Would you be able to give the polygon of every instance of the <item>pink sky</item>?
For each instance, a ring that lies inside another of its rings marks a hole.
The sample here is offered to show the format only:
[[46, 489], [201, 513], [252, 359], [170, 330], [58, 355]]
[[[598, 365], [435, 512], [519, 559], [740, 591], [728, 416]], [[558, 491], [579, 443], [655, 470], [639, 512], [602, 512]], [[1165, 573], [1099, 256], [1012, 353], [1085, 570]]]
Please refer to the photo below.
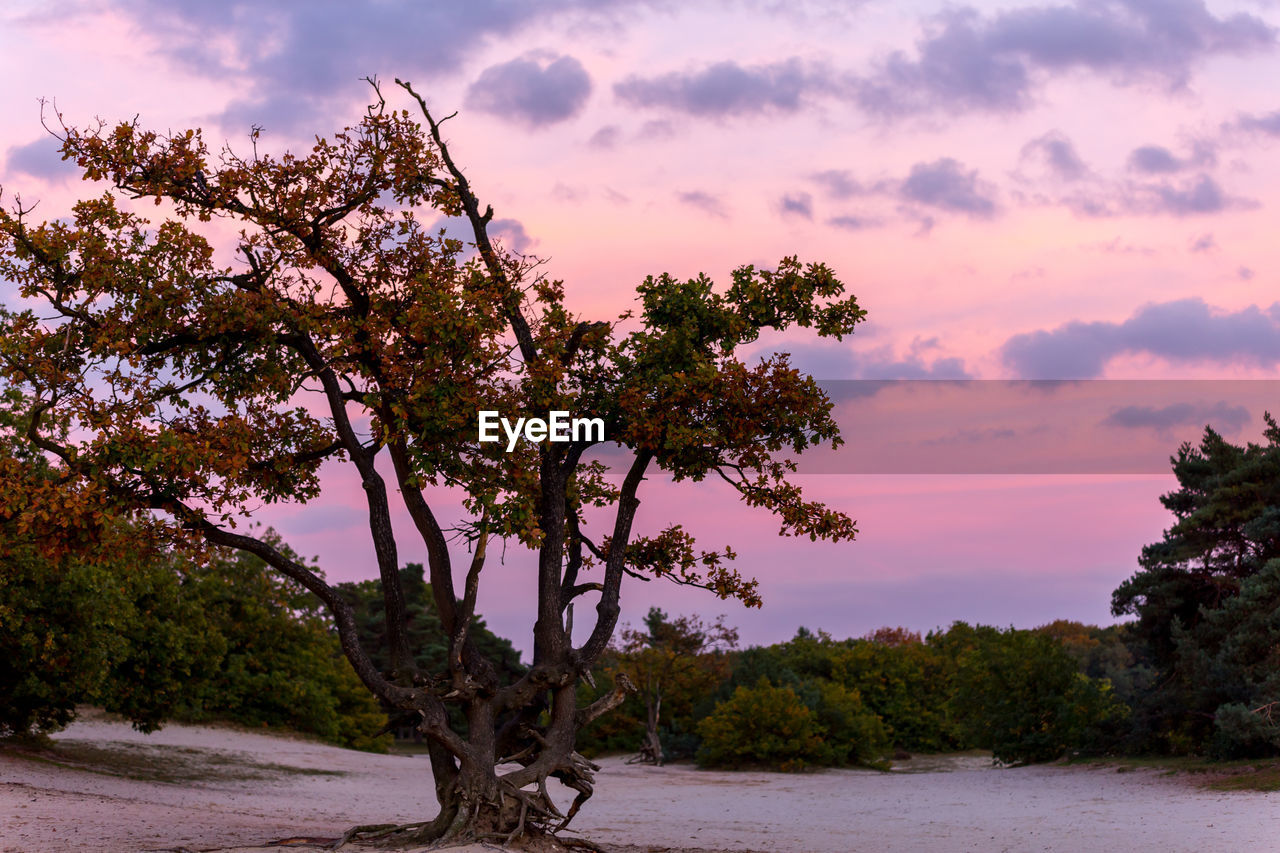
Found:
[[[630, 307], [634, 285], [649, 273], [725, 275], [740, 263], [772, 264], [788, 253], [830, 264], [871, 313], [862, 331], [837, 348], [800, 337], [764, 340], [759, 349], [785, 348], [821, 379], [1275, 379], [1280, 358], [1275, 208], [1280, 199], [1279, 12], [1272, 3], [1175, 0], [955, 3], [572, 0], [417, 3], [400, 0], [182, 2], [9, 2], [1, 13], [0, 183], [53, 218], [86, 190], [59, 162], [40, 124], [39, 97], [53, 98], [70, 124], [134, 116], [161, 130], [203, 125], [210, 140], [240, 142], [254, 123], [273, 147], [300, 146], [357, 119], [368, 94], [361, 75], [411, 78], [439, 112], [461, 112], [448, 126], [454, 153], [519, 246], [546, 258], [577, 312], [607, 319]], [[1110, 590], [1134, 571], [1137, 552], [1169, 523], [1156, 498], [1173, 484], [1167, 474], [865, 475], [806, 476], [806, 485], [859, 520], [860, 541], [836, 547], [776, 538], [774, 525], [711, 487], [679, 488], [655, 481], [641, 501], [644, 526], [684, 519], [713, 546], [731, 542], [765, 591], [765, 610], [749, 613], [694, 591], [634, 585], [623, 593], [626, 616], [635, 622], [652, 602], [676, 612], [726, 613], [752, 643], [787, 638], [801, 624], [850, 636], [888, 623], [926, 629], [958, 619], [1030, 626], [1057, 617], [1107, 621]], [[314, 505], [264, 514], [302, 554], [315, 554], [334, 580], [372, 576], [372, 554], [343, 505], [359, 500], [346, 473], [332, 471], [333, 489]], [[481, 598], [492, 625], [526, 646], [529, 559], [513, 549]], [[1234, 404], [1224, 397], [1181, 410], [1151, 403], [1131, 428], [1172, 450]], [[1234, 438], [1257, 437], [1256, 405]], [[406, 528], [404, 559], [420, 559]], [[1098, 402], [1100, 419], [1123, 405]]]

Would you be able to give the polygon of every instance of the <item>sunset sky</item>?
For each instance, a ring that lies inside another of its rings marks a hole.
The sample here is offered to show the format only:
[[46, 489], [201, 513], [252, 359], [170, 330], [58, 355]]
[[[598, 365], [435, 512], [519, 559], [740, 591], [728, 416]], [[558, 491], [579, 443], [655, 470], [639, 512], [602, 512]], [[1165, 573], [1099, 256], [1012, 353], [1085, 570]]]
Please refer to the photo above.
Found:
[[[544, 257], [576, 312], [606, 320], [633, 306], [634, 287], [648, 273], [709, 274], [721, 281], [738, 264], [772, 265], [789, 254], [829, 264], [870, 313], [857, 334], [838, 345], [796, 335], [759, 341], [754, 351], [785, 350], [820, 380], [1260, 380], [1280, 378], [1280, 250], [1276, 213], [1280, 205], [1280, 3], [1167, 0], [959, 3], [585, 0], [430, 2], [379, 0], [18, 2], [0, 10], [0, 184], [53, 218], [87, 192], [41, 125], [40, 98], [53, 99], [69, 125], [133, 117], [160, 131], [202, 126], [208, 140], [242, 147], [255, 124], [270, 148], [298, 147], [358, 120], [371, 92], [360, 77], [408, 78], [449, 121], [448, 139], [508, 246]], [[883, 459], [885, 435], [920, 448], [953, 448], [957, 458], [1038, 460], [1009, 466], [811, 464], [800, 482], [859, 521], [859, 541], [833, 546], [778, 538], [775, 524], [714, 485], [675, 488], [657, 479], [641, 497], [644, 530], [683, 520], [710, 546], [733, 544], [742, 571], [760, 577], [766, 607], [753, 612], [696, 591], [637, 584], [623, 590], [625, 617], [634, 622], [655, 602], [672, 612], [725, 613], [749, 643], [787, 639], [799, 624], [849, 637], [888, 624], [927, 630], [959, 619], [1027, 628], [1060, 617], [1107, 623], [1110, 591], [1135, 570], [1137, 553], [1170, 522], [1157, 497], [1174, 485], [1159, 461], [1211, 421], [1234, 441], [1257, 439], [1273, 385], [1205, 382], [1073, 383], [1078, 399], [999, 382], [956, 385], [968, 398], [915, 399], [898, 384], [876, 394], [835, 394], [851, 447]], [[261, 515], [337, 581], [376, 575], [354, 480], [334, 470], [322, 501]], [[533, 582], [528, 556], [511, 547], [480, 599], [491, 626], [527, 647]], [[877, 405], [905, 415], [912, 428], [864, 425]], [[1112, 446], [1145, 446], [1144, 464], [1116, 462]], [[1045, 461], [1091, 454], [1081, 474]], [[422, 559], [405, 525], [404, 559]], [[1057, 430], [1069, 412], [1082, 424], [1068, 436]], [[1006, 394], [998, 415], [982, 393]]]

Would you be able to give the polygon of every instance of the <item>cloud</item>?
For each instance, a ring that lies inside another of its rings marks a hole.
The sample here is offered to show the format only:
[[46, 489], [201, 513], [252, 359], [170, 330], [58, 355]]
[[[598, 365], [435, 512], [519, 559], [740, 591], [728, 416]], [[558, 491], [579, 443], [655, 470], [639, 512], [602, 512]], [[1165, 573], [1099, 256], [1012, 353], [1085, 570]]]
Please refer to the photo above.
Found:
[[658, 107], [703, 117], [730, 117], [774, 112], [789, 113], [799, 109], [804, 93], [819, 84], [819, 79], [805, 69], [799, 59], [791, 59], [766, 65], [742, 66], [732, 61], [721, 61], [696, 71], [674, 72], [652, 77], [631, 76], [614, 85], [614, 92], [619, 99], [633, 106], [650, 108]]
[[803, 192], [783, 195], [778, 204], [780, 212], [785, 216], [799, 216], [807, 220], [813, 220], [813, 200], [811, 195]]
[[1180, 161], [1165, 147], [1153, 145], [1147, 145], [1135, 149], [1129, 154], [1128, 163], [1130, 169], [1149, 174], [1162, 174], [1176, 172], [1182, 168]]
[[1059, 131], [1051, 131], [1023, 145], [1021, 159], [1040, 159], [1052, 175], [1064, 181], [1076, 181], [1088, 175], [1090, 171], [1077, 152], [1073, 144], [1067, 136]]
[[1241, 113], [1234, 122], [1228, 123], [1224, 129], [1237, 129], [1242, 131], [1280, 137], [1280, 110], [1265, 114], [1255, 114]]
[[1221, 433], [1237, 433], [1253, 420], [1248, 408], [1241, 405], [1231, 405], [1224, 401], [1220, 401], [1212, 406], [1188, 403], [1175, 403], [1161, 407], [1130, 405], [1115, 409], [1101, 421], [1101, 425], [1125, 429], [1152, 429], [1162, 433], [1179, 426], [1192, 426], [1201, 427], [1212, 423]]
[[1191, 244], [1189, 250], [1193, 253], [1209, 253], [1218, 250], [1216, 239], [1212, 233], [1206, 233], [1194, 239]]
[[1144, 187], [1135, 203], [1137, 209], [1146, 208], [1153, 212], [1165, 213], [1182, 216], [1220, 212], [1233, 204], [1214, 179], [1206, 174], [1201, 174], [1192, 181], [1181, 185], [1161, 184]]
[[597, 0], [544, 0], [535, 4], [510, 0], [470, 0], [466, 2], [419, 2], [415, 0], [285, 0], [265, 5], [254, 0], [223, 0], [207, 3], [175, 3], [170, 0], [113, 0], [113, 6], [151, 34], [159, 52], [188, 72], [221, 82], [234, 82], [245, 94], [220, 116], [225, 126], [263, 125], [270, 130], [311, 130], [317, 121], [367, 93], [352, 84], [365, 75], [381, 73], [425, 83], [458, 70], [483, 47], [495, 39], [513, 35], [532, 25], [566, 13], [609, 14], [623, 1], [601, 3]]
[[[521, 222], [512, 218], [492, 219], [487, 228], [490, 237], [501, 242], [504, 247], [519, 254], [524, 253], [537, 242], [530, 238]], [[473, 243], [474, 237], [469, 220], [461, 216], [439, 217], [431, 226], [430, 233], [436, 233], [443, 229], [447, 238], [459, 240], [465, 244]]]
[[811, 179], [824, 189], [826, 194], [835, 199], [845, 199], [864, 193], [864, 188], [852, 176], [850, 172], [843, 170], [826, 170], [812, 175]]
[[971, 7], [949, 11], [932, 20], [912, 57], [898, 50], [883, 58], [873, 74], [853, 82], [855, 99], [868, 111], [888, 116], [938, 109], [953, 112], [976, 110], [1011, 112], [1031, 107], [1037, 82], [1049, 73], [1082, 69], [1101, 74], [1121, 85], [1154, 78], [1175, 89], [1185, 85], [1195, 64], [1215, 54], [1242, 54], [1270, 48], [1275, 42], [1275, 30], [1257, 16], [1241, 13], [1220, 17], [1211, 14], [1202, 0], [1077, 0], [1063, 5], [1013, 7], [987, 17]]
[[1144, 306], [1122, 323], [1071, 321], [1054, 329], [1018, 334], [1008, 339], [999, 352], [1005, 364], [1023, 379], [1076, 379], [1100, 377], [1111, 358], [1127, 353], [1145, 353], [1175, 362], [1211, 361], [1225, 363], [1242, 362], [1270, 368], [1280, 364], [1280, 302], [1265, 311], [1253, 305], [1232, 313], [1214, 310], [1198, 297]]
[[1211, 144], [1204, 142], [1198, 142], [1193, 147], [1191, 154], [1185, 158], [1176, 157], [1168, 148], [1158, 145], [1146, 145], [1138, 147], [1130, 153], [1127, 163], [1130, 170], [1149, 175], [1160, 175], [1171, 174], [1198, 167], [1211, 166], [1216, 163], [1216, 152]]
[[679, 201], [685, 204], [696, 208], [709, 215], [723, 219], [728, 218], [728, 214], [719, 198], [705, 192], [696, 190], [692, 191], [683, 191], [676, 194]]
[[523, 254], [535, 243], [528, 235], [522, 223], [514, 218], [493, 219], [489, 225], [489, 232], [491, 237], [499, 239], [509, 249], [517, 253]]
[[1256, 200], [1230, 194], [1210, 174], [1203, 172], [1185, 175], [1167, 174], [1170, 170], [1186, 168], [1188, 160], [1169, 162], [1151, 146], [1138, 158], [1144, 163], [1135, 170], [1146, 173], [1166, 171], [1165, 176], [1159, 179], [1146, 177], [1115, 180], [1105, 180], [1098, 178], [1071, 187], [1069, 192], [1054, 194], [1051, 190], [1037, 197], [1037, 201], [1064, 206], [1080, 217], [1105, 218], [1123, 215], [1191, 217], [1211, 215], [1231, 210], [1253, 209], [1259, 206]]
[[931, 163], [918, 163], [913, 166], [909, 175], [900, 185], [899, 195], [906, 200], [983, 219], [992, 218], [997, 208], [992, 196], [994, 190], [979, 180], [976, 171], [966, 171], [958, 161], [951, 158], [943, 158]]
[[834, 227], [846, 230], [863, 230], [869, 228], [877, 227], [883, 224], [881, 220], [873, 218], [850, 215], [839, 215], [827, 219], [826, 223]]
[[532, 128], [543, 127], [567, 120], [581, 111], [591, 91], [590, 77], [579, 61], [572, 56], [544, 57], [528, 55], [485, 68], [468, 89], [467, 103], [476, 109], [518, 122]]
[[760, 349], [759, 354], [763, 356], [776, 352], [788, 352], [792, 366], [801, 371], [822, 380], [850, 380], [971, 379], [962, 359], [951, 357], [929, 357], [931, 351], [938, 348], [935, 339], [925, 342], [917, 341], [904, 353], [894, 351], [891, 347], [883, 346], [867, 350], [856, 350], [846, 343], [790, 342]]
[[601, 128], [594, 133], [588, 141], [589, 146], [602, 149], [610, 149], [616, 146], [620, 138], [621, 130], [616, 126], [612, 125], [608, 125]]
[[5, 164], [6, 173], [12, 176], [23, 175], [51, 182], [60, 182], [77, 173], [77, 168], [73, 162], [62, 159], [59, 150], [60, 142], [52, 136], [42, 136], [28, 143], [11, 147], [6, 151]]
[[649, 120], [644, 123], [636, 134], [638, 138], [652, 141], [669, 139], [675, 136], [676, 130], [671, 122], [664, 120]]

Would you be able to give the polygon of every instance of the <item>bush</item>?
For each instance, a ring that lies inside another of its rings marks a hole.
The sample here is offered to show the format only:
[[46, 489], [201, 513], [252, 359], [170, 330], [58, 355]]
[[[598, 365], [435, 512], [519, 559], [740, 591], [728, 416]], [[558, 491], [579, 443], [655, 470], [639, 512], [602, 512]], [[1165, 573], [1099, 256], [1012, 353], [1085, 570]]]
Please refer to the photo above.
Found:
[[697, 727], [703, 742], [697, 753], [697, 761], [704, 766], [733, 768], [757, 765], [785, 771], [797, 771], [810, 764], [822, 763], [830, 754], [814, 715], [789, 687], [774, 687], [763, 677], [754, 688], [738, 687], [728, 701], [720, 703]]
[[815, 684], [816, 701], [810, 707], [822, 735], [825, 753], [820, 763], [832, 766], [864, 765], [879, 766], [881, 757], [889, 745], [887, 730], [880, 717], [865, 708], [858, 691], [849, 689], [836, 682], [820, 681]]
[[1280, 725], [1270, 717], [1250, 710], [1247, 705], [1240, 703], [1228, 703], [1220, 706], [1214, 715], [1214, 733], [1209, 746], [1209, 752], [1212, 757], [1222, 759], [1238, 759], [1272, 757], [1280, 750]]
[[1011, 629], [1002, 632], [994, 628], [957, 623], [936, 641], [957, 655], [956, 692], [952, 702], [962, 726], [974, 745], [991, 749], [996, 759], [1010, 763], [1028, 763], [1055, 760], [1070, 751], [1102, 751], [1112, 732], [1128, 709], [1114, 698], [1108, 683], [1079, 674], [1076, 664], [1055, 639], [1035, 632]]

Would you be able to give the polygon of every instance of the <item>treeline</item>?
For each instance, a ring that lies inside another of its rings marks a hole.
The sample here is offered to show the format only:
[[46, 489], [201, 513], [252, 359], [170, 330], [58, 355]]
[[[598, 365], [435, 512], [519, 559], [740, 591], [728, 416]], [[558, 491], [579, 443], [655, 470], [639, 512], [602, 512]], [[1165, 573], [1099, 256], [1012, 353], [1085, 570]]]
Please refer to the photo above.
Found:
[[1116, 631], [1062, 623], [1031, 631], [954, 624], [949, 630], [922, 635], [901, 629], [883, 629], [863, 638], [839, 640], [803, 629], [789, 642], [741, 650], [717, 649], [686, 656], [683, 667], [671, 667], [671, 624], [696, 632], [706, 629], [696, 620], [672, 620], [653, 610], [646, 621], [649, 645], [614, 646], [606, 678], [597, 680], [596, 691], [608, 690], [621, 673], [642, 687], [618, 712], [589, 729], [582, 747], [592, 752], [640, 750], [655, 703], [661, 706], [658, 735], [665, 759], [694, 757], [705, 766], [798, 769], [807, 766], [881, 765], [892, 753], [990, 749], [999, 760], [1012, 763], [1050, 760], [1067, 753], [1104, 751], [1121, 741], [1128, 708], [1107, 679], [1086, 673], [1116, 651]]
[[[650, 759], [683, 755], [716, 766], [876, 763], [886, 752], [987, 748], [1005, 762], [1042, 761], [1073, 753], [1196, 755], [1225, 759], [1280, 756], [1280, 425], [1267, 413], [1262, 443], [1233, 444], [1208, 427], [1198, 445], [1183, 444], [1171, 461], [1177, 487], [1160, 499], [1175, 519], [1160, 541], [1142, 548], [1138, 571], [1113, 592], [1112, 612], [1131, 621], [1105, 629], [1062, 620], [1035, 630], [1003, 630], [960, 623], [924, 636], [889, 628], [864, 638], [840, 640], [802, 630], [790, 642], [734, 652], [725, 627], [651, 611], [643, 629], [624, 634], [609, 660], [611, 678], [626, 673], [641, 689], [618, 713], [589, 731], [584, 748], [595, 751], [643, 749]], [[606, 677], [585, 698], [611, 686]]]
[[[118, 553], [113, 559], [80, 560], [71, 555], [53, 561], [31, 546], [14, 546], [11, 538], [0, 565], [0, 736], [38, 734], [62, 728], [74, 719], [78, 705], [94, 705], [123, 716], [141, 731], [153, 731], [167, 721], [204, 722], [216, 720], [309, 733], [338, 745], [384, 753], [391, 742], [387, 714], [356, 676], [340, 649], [331, 620], [313, 595], [248, 554], [230, 555], [199, 563], [168, 555]], [[401, 570], [415, 655], [427, 671], [444, 670], [447, 645], [419, 564], [410, 564]], [[387, 667], [382, 596], [376, 581], [337, 585], [355, 611], [362, 642], [376, 661]], [[479, 619], [472, 631], [474, 641], [510, 672], [520, 671], [519, 654], [508, 641], [494, 636]]]

